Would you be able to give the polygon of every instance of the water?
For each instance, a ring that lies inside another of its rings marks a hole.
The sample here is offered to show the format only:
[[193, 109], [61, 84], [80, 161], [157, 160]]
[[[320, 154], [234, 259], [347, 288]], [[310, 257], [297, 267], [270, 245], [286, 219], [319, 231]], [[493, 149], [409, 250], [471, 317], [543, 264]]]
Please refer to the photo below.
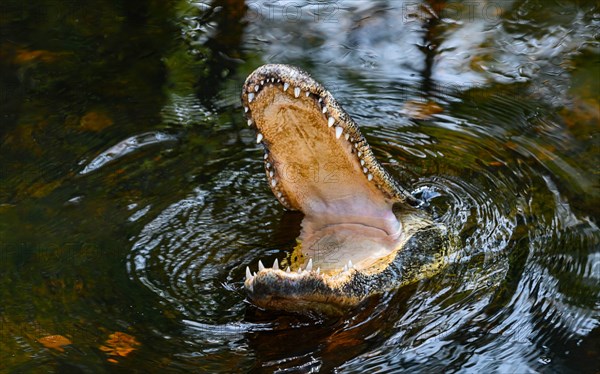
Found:
[[[9, 0], [1, 4], [1, 151], [0, 352], [0, 371], [15, 372], [339, 371], [344, 372], [597, 372], [600, 368], [600, 251], [598, 171], [600, 8], [592, 1], [513, 1], [468, 3], [378, 1], [290, 2], [189, 1], [68, 4], [45, 1], [29, 4]], [[377, 297], [340, 319], [321, 319], [262, 312], [247, 304], [242, 287], [245, 266], [280, 258], [294, 246], [302, 216], [281, 209], [266, 186], [260, 150], [242, 118], [238, 94], [245, 76], [262, 63], [292, 63], [307, 70], [324, 83], [361, 126], [380, 161], [406, 187], [427, 201], [435, 219], [447, 225], [451, 244], [447, 269], [429, 279]], [[71, 344], [47, 344], [51, 335], [66, 337]], [[133, 351], [114, 351], [116, 335]]]

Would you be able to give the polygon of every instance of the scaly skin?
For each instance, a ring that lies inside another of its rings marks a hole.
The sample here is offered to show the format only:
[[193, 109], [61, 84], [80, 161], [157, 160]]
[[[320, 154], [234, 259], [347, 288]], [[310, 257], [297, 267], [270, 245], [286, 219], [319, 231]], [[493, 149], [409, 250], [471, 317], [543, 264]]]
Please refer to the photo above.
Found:
[[288, 209], [302, 211], [305, 215], [299, 240], [300, 244], [289, 258], [281, 262], [289, 267], [283, 271], [276, 260], [272, 268], [265, 268], [260, 260], [258, 272], [253, 274], [247, 267], [245, 287], [251, 300], [259, 307], [297, 312], [315, 312], [327, 314], [340, 314], [359, 303], [366, 297], [428, 276], [439, 267], [435, 260], [442, 251], [444, 244], [443, 227], [432, 223], [427, 213], [415, 208], [420, 202], [398, 185], [378, 162], [358, 127], [327, 90], [305, 72], [289, 65], [266, 65], [256, 69], [247, 79], [242, 90], [242, 101], [248, 124], [257, 130], [257, 140], [265, 149], [265, 169], [270, 187], [281, 204]]

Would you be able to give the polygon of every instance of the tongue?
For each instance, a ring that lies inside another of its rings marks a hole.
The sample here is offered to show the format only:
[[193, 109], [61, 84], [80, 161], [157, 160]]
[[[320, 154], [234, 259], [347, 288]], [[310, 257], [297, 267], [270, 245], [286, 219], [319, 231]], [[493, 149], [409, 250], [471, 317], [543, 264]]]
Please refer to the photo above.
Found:
[[368, 268], [381, 259], [394, 251], [401, 235], [392, 236], [388, 235], [382, 230], [378, 228], [354, 223], [343, 223], [320, 226], [324, 223], [320, 219], [316, 220], [310, 216], [306, 216], [302, 224], [303, 228], [300, 238], [302, 245], [302, 251], [305, 257], [313, 259], [315, 266], [319, 266], [323, 270], [341, 270], [350, 260], [356, 269]]

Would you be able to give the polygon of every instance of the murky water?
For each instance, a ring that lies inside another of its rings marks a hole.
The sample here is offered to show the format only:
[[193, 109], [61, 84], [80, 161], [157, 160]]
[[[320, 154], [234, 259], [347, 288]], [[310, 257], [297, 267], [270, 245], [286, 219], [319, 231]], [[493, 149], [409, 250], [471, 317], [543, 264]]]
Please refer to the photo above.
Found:
[[[597, 372], [600, 368], [600, 282], [599, 177], [600, 9], [594, 1], [400, 2], [341, 1], [328, 3], [295, 1], [127, 2], [95, 1], [85, 6], [44, 1], [31, 4], [9, 0], [1, 5], [1, 153], [0, 372], [198, 371], [486, 372]], [[434, 277], [375, 298], [340, 319], [320, 319], [263, 312], [246, 303], [242, 285], [246, 265], [282, 257], [294, 247], [302, 216], [280, 208], [265, 183], [261, 153], [242, 118], [238, 94], [245, 76], [260, 64], [276, 62], [297, 64], [325, 84], [360, 125], [378, 157], [402, 184], [427, 202], [435, 218], [447, 226], [451, 244], [448, 267]]]

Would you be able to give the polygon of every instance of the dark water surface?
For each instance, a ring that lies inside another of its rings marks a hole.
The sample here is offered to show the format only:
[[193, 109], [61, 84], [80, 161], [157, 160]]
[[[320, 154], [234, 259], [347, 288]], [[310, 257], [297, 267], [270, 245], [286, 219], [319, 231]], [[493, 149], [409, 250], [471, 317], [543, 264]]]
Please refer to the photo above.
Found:
[[[598, 373], [600, 369], [600, 205], [599, 182], [600, 6], [594, 1], [499, 1], [460, 2], [342, 1], [326, 3], [311, 1], [105, 1], [75, 2], [5, 0], [0, 6], [1, 125], [0, 184], [0, 372], [163, 372], [206, 371], [355, 372]], [[239, 94], [245, 76], [260, 64], [277, 62], [297, 64], [325, 84], [360, 125], [380, 160], [402, 184], [429, 203], [436, 219], [447, 226], [451, 243], [445, 270], [433, 277], [371, 300], [341, 319], [319, 319], [262, 312], [246, 303], [242, 285], [245, 266], [281, 258], [294, 246], [302, 215], [283, 211], [266, 187], [260, 150], [242, 117]]]

